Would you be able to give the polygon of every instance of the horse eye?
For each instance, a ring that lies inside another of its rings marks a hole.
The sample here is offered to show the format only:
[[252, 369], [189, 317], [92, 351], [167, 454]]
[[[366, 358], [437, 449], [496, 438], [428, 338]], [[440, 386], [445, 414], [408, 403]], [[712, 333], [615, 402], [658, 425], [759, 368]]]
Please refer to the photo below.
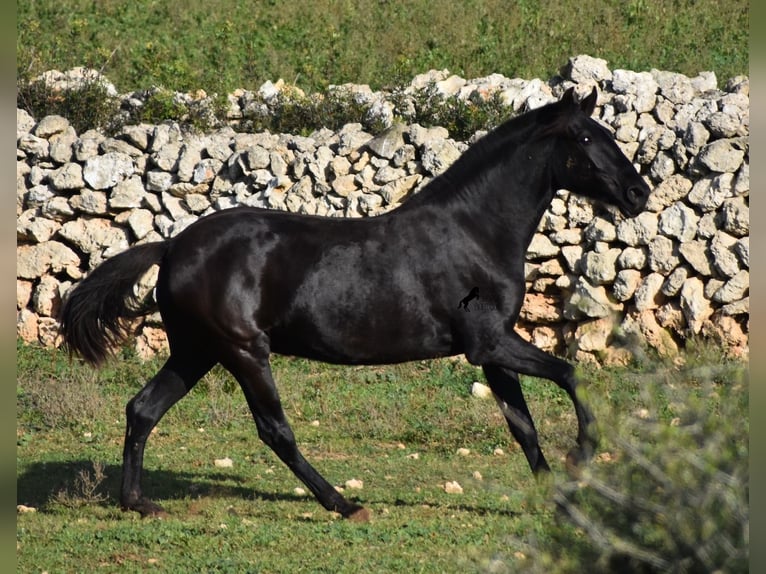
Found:
[[592, 142], [591, 138], [588, 136], [584, 136], [580, 138], [580, 143], [583, 145], [590, 145]]

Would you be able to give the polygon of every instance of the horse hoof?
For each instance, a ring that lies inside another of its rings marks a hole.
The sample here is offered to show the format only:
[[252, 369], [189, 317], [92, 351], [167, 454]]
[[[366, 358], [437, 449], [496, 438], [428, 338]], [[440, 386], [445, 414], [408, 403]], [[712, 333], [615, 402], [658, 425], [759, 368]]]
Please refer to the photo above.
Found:
[[144, 499], [134, 504], [122, 505], [122, 511], [134, 511], [139, 513], [142, 518], [164, 518], [168, 516], [167, 511], [159, 505], [145, 499]]
[[573, 478], [577, 479], [581, 477], [584, 468], [587, 464], [590, 458], [579, 448], [574, 448], [567, 453], [565, 461], [566, 472]]
[[353, 522], [364, 523], [370, 521], [371, 515], [369, 511], [365, 507], [361, 507], [346, 516], [346, 519]]

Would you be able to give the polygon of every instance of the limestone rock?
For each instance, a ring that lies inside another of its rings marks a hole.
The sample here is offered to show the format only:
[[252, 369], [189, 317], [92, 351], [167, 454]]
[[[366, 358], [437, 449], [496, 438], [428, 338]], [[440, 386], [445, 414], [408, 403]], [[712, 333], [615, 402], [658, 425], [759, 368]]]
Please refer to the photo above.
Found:
[[684, 243], [679, 246], [679, 252], [682, 256], [697, 273], [703, 276], [709, 276], [713, 273], [708, 254], [708, 242], [701, 240], [695, 240]]
[[612, 313], [621, 309], [621, 305], [611, 301], [604, 286], [593, 286], [585, 279], [581, 277], [576, 281], [573, 292], [568, 301], [565, 302], [563, 313], [564, 317], [570, 320], [579, 320], [587, 317], [594, 318], [607, 317]]
[[730, 140], [720, 139], [703, 146], [698, 156], [698, 161], [714, 172], [731, 173], [735, 173], [742, 163], [745, 152], [735, 143]]
[[471, 386], [471, 395], [477, 398], [488, 398], [492, 396], [492, 392], [490, 387], [478, 382], [473, 382]]
[[736, 237], [743, 237], [749, 234], [749, 206], [744, 197], [737, 197], [724, 200], [719, 213], [720, 223], [720, 228]]
[[734, 176], [731, 172], [722, 174], [706, 176], [695, 183], [687, 196], [688, 202], [697, 207], [704, 212], [709, 212], [718, 209], [727, 198], [733, 195], [733, 186]]
[[657, 271], [666, 275], [673, 271], [680, 263], [680, 259], [678, 255], [678, 248], [670, 238], [658, 234], [648, 245], [649, 251], [649, 268], [653, 271]]
[[52, 187], [58, 191], [63, 191], [76, 190], [85, 186], [85, 181], [83, 178], [83, 170], [79, 163], [66, 163], [51, 173], [49, 179]]
[[38, 137], [47, 139], [56, 134], [62, 133], [70, 126], [69, 122], [66, 118], [59, 115], [50, 115], [45, 117], [36, 125], [32, 131]]
[[622, 250], [618, 248], [613, 248], [601, 253], [592, 251], [585, 254], [581, 262], [581, 268], [584, 275], [592, 284], [597, 285], [612, 283], [617, 273], [617, 267], [616, 263], [618, 258], [621, 254]]
[[577, 83], [589, 84], [612, 80], [613, 76], [609, 68], [606, 60], [585, 55], [579, 55], [574, 57], [570, 57], [566, 65], [562, 71], [562, 74], [565, 78]]
[[669, 237], [676, 238], [682, 243], [688, 242], [695, 238], [699, 219], [694, 210], [680, 201], [673, 204], [662, 212], [659, 219], [659, 224], [658, 228], [659, 232]]
[[439, 175], [443, 172], [461, 155], [459, 150], [451, 140], [435, 140], [424, 143], [421, 159], [422, 164], [426, 172], [433, 176]]
[[17, 334], [24, 342], [35, 343], [39, 342], [38, 316], [33, 312], [26, 308], [22, 308], [17, 314], [16, 324]]
[[553, 296], [536, 293], [527, 293], [524, 299], [524, 303], [521, 310], [520, 319], [535, 324], [556, 323], [562, 319], [562, 314], [557, 300]]
[[639, 311], [658, 308], [662, 302], [661, 291], [662, 286], [665, 281], [664, 276], [656, 272], [648, 275], [642, 280], [635, 292], [634, 297], [636, 309]]
[[618, 272], [612, 285], [612, 293], [617, 301], [623, 302], [629, 300], [634, 294], [636, 290], [641, 283], [641, 271], [634, 269], [623, 269]]
[[95, 190], [101, 190], [113, 187], [118, 183], [134, 173], [134, 166], [132, 158], [125, 154], [117, 152], [111, 152], [100, 156], [93, 157], [85, 161], [83, 172], [83, 178], [90, 187]]
[[616, 233], [619, 240], [630, 246], [647, 245], [657, 235], [658, 229], [658, 215], [647, 211], [644, 211], [635, 218], [627, 219], [620, 222], [617, 227]]
[[394, 123], [382, 133], [367, 142], [367, 147], [378, 156], [387, 159], [392, 159], [394, 155], [404, 144], [404, 134], [407, 127], [400, 123]]
[[711, 256], [711, 261], [715, 270], [725, 277], [732, 277], [740, 270], [738, 260], [733, 251], [734, 246], [737, 242], [735, 238], [725, 232], [719, 231], [711, 240], [709, 249]]
[[387, 184], [380, 188], [379, 193], [383, 198], [386, 205], [393, 205], [400, 202], [411, 193], [414, 188], [422, 179], [421, 175], [416, 174], [400, 178]]
[[79, 267], [80, 260], [76, 253], [61, 243], [54, 240], [31, 245], [18, 245], [17, 250], [17, 277], [23, 279], [38, 279], [50, 271], [57, 273], [71, 266]]
[[622, 252], [617, 259], [617, 267], [620, 269], [630, 269], [641, 270], [646, 267], [648, 259], [648, 249], [645, 247], [626, 247]]
[[693, 277], [686, 280], [681, 288], [680, 299], [680, 305], [689, 327], [694, 334], [699, 334], [704, 322], [712, 315], [713, 310], [708, 299], [704, 295], [704, 285], [701, 279], [697, 277]]
[[616, 326], [614, 316], [607, 316], [602, 318], [582, 322], [578, 324], [574, 336], [578, 350], [590, 352], [591, 351], [601, 351], [606, 349], [613, 335]]
[[712, 295], [712, 300], [718, 303], [727, 304], [744, 298], [749, 289], [749, 272], [745, 270], [740, 270]]
[[614, 70], [613, 87], [616, 93], [621, 94], [626, 94], [631, 96], [632, 107], [636, 112], [641, 113], [650, 112], [654, 107], [656, 103], [656, 96], [659, 86], [650, 73], [646, 72], [634, 72], [626, 70]]

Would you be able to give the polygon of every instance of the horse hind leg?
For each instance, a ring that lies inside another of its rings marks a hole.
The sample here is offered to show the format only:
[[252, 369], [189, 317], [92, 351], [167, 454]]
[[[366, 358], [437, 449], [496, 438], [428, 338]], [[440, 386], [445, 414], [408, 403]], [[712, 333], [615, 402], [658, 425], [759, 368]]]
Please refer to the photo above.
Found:
[[236, 378], [243, 391], [256, 424], [259, 437], [288, 467], [308, 488], [325, 509], [339, 513], [345, 518], [357, 521], [368, 521], [369, 512], [361, 506], [348, 501], [311, 466], [299, 450], [292, 430], [285, 416], [268, 361], [269, 351], [267, 345], [255, 343], [246, 348], [240, 346], [232, 347], [226, 359], [221, 362]]
[[156, 516], [164, 513], [163, 508], [143, 495], [141, 484], [144, 452], [147, 438], [164, 414], [177, 402], [187, 394], [216, 362], [198, 354], [184, 354], [182, 359], [177, 354], [171, 354], [164, 366], [126, 406], [127, 426], [123, 454], [123, 471], [120, 498], [120, 504], [123, 510], [135, 510], [143, 516]]

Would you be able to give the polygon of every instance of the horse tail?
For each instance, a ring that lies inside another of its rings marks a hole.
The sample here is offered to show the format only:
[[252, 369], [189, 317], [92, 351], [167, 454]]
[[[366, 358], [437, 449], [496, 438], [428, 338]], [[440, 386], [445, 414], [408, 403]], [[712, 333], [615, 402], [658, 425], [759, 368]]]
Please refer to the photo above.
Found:
[[99, 365], [111, 354], [112, 350], [124, 342], [129, 335], [126, 320], [138, 318], [152, 311], [155, 307], [146, 301], [140, 301], [134, 291], [134, 286], [153, 264], [160, 262], [166, 251], [168, 243], [154, 242], [135, 246], [107, 260], [95, 269], [70, 292], [63, 303], [59, 315], [60, 330], [65, 348], [72, 354], [78, 354], [93, 365]]

